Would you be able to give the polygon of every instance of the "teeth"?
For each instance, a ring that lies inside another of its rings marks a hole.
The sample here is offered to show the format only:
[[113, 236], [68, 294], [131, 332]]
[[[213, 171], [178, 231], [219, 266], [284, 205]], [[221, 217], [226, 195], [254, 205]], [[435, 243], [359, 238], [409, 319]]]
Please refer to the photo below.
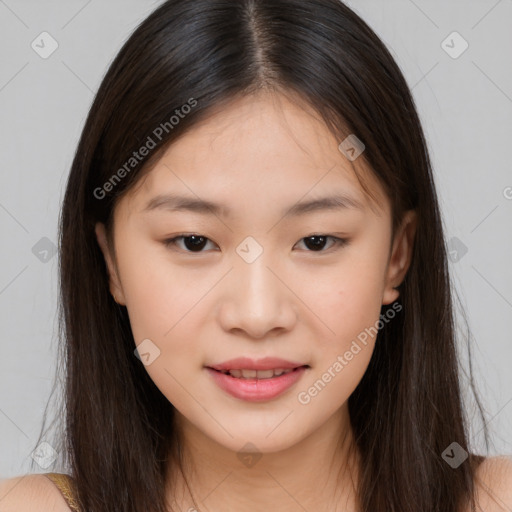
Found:
[[247, 370], [243, 369], [238, 371], [240, 372], [242, 378], [256, 378], [258, 373], [258, 371], [254, 370]]
[[229, 374], [233, 377], [237, 378], [254, 379], [266, 379], [274, 377], [279, 376], [286, 373], [290, 373], [294, 369], [285, 369], [279, 368], [281, 369], [258, 370], [240, 369], [235, 369], [223, 372], [224, 373]]

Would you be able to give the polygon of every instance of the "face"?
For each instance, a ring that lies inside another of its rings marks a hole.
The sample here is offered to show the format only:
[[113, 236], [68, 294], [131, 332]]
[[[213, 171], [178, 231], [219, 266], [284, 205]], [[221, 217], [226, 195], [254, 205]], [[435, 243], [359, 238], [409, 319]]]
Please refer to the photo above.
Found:
[[[414, 217], [408, 215], [392, 241], [390, 204], [372, 173], [355, 160], [365, 180], [379, 200], [380, 207], [366, 196], [336, 139], [316, 116], [279, 95], [241, 98], [190, 131], [174, 143], [140, 183], [120, 200], [114, 214], [116, 259], [106, 243], [104, 225], [96, 225], [97, 238], [108, 265], [111, 290], [128, 311], [135, 344], [140, 346], [145, 368], [159, 389], [177, 409], [180, 421], [234, 452], [250, 442], [263, 454], [289, 448], [319, 429], [343, 407], [365, 372], [373, 350], [382, 305], [392, 303], [409, 264]], [[181, 203], [163, 197], [172, 195], [219, 204], [217, 208]], [[305, 208], [303, 204], [339, 195], [338, 206]], [[221, 364], [234, 371], [230, 376], [218, 370]], [[267, 370], [288, 368], [280, 377]], [[252, 361], [228, 362], [243, 357]]]

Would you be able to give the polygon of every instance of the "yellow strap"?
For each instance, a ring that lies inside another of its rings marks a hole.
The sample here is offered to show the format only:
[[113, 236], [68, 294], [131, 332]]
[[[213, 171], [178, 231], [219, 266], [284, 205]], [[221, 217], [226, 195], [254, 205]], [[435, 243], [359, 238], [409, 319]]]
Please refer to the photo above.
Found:
[[80, 512], [77, 502], [74, 496], [74, 484], [72, 479], [69, 475], [58, 473], [45, 473], [44, 475], [52, 481], [57, 487], [60, 491], [64, 497], [69, 507], [75, 512]]

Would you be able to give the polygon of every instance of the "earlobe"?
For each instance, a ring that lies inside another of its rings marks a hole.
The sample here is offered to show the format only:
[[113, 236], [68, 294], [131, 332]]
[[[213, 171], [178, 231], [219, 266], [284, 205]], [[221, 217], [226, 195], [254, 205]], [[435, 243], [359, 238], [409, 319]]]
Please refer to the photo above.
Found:
[[386, 288], [386, 289], [383, 296], [382, 304], [385, 305], [391, 304], [397, 300], [400, 294], [400, 292], [394, 288]]
[[400, 292], [396, 289], [402, 282], [409, 268], [411, 262], [417, 223], [417, 213], [413, 210], [409, 210], [404, 215], [400, 228], [398, 229], [394, 239], [392, 252], [388, 266], [384, 293], [382, 303], [385, 305], [390, 304], [398, 299]]
[[124, 297], [115, 266], [113, 260], [111, 251], [107, 239], [105, 225], [99, 221], [95, 226], [95, 233], [98, 244], [103, 254], [107, 268], [109, 279], [109, 283], [110, 291], [115, 301], [119, 304], [124, 301]]

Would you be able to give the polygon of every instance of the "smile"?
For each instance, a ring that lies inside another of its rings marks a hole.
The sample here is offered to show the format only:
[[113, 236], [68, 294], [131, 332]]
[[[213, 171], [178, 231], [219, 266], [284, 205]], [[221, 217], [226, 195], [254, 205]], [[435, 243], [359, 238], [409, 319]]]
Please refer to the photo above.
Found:
[[231, 375], [231, 376], [236, 378], [251, 379], [266, 379], [276, 377], [281, 375], [287, 373], [294, 371], [293, 369], [284, 369], [281, 368], [277, 369], [261, 370], [241, 369], [223, 370], [222, 373]]
[[242, 400], [252, 402], [264, 402], [275, 398], [281, 395], [299, 381], [310, 366], [304, 365], [293, 369], [285, 369], [281, 368], [262, 370], [241, 369], [223, 370], [218, 370], [208, 367], [206, 368], [214, 383], [222, 390], [229, 395]]

